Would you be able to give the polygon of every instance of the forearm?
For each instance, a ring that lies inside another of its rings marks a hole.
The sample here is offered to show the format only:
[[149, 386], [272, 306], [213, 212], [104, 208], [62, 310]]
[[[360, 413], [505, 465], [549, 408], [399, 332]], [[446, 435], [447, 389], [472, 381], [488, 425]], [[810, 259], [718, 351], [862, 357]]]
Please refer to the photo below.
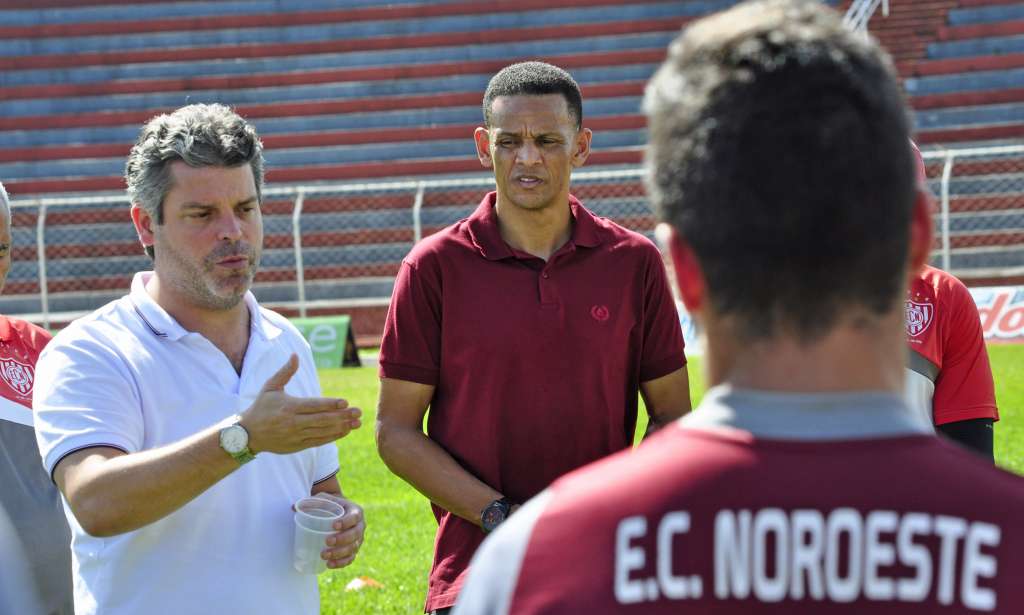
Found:
[[[113, 448], [99, 446], [73, 452], [59, 461], [54, 469], [54, 479], [84, 530], [94, 536], [111, 536], [138, 529], [161, 519], [177, 510], [238, 468], [240, 464], [220, 446], [220, 431], [227, 423], [222, 422], [178, 441], [156, 448], [128, 454]], [[248, 434], [248, 449], [254, 453], [289, 454], [335, 441], [360, 426], [360, 410], [337, 398], [293, 397], [283, 391], [299, 367], [298, 357], [292, 354], [284, 365], [267, 380], [252, 405], [239, 416], [238, 423]]]
[[392, 472], [405, 480], [431, 501], [458, 516], [480, 525], [481, 521], [480, 514], [487, 504], [502, 497], [501, 493], [488, 486], [463, 468], [449, 453], [419, 430], [394, 427], [385, 427], [378, 430], [378, 447], [381, 457]]
[[649, 422], [643, 438], [645, 438], [688, 413], [691, 409], [687, 369], [685, 366], [669, 374], [653, 380], [645, 381], [640, 384], [640, 390], [648, 414]]
[[649, 408], [648, 417], [648, 423], [644, 433], [643, 439], [646, 439], [658, 431], [677, 420], [686, 414], [691, 410], [688, 397], [685, 402], [679, 402], [656, 408]]
[[105, 458], [95, 454], [83, 460], [74, 487], [65, 493], [77, 520], [89, 534], [99, 536], [112, 536], [135, 530], [162, 519], [180, 508], [239, 467], [239, 463], [227, 454], [219, 445], [219, 427], [215, 426], [179, 441], [159, 448]]
[[977, 453], [989, 460], [994, 462], [993, 442], [993, 419], [979, 418], [942, 424], [937, 427], [938, 432], [968, 449]]
[[648, 418], [649, 420], [642, 439], [646, 440], [650, 436], [660, 430], [663, 426], [660, 420], [655, 416], [649, 416]]

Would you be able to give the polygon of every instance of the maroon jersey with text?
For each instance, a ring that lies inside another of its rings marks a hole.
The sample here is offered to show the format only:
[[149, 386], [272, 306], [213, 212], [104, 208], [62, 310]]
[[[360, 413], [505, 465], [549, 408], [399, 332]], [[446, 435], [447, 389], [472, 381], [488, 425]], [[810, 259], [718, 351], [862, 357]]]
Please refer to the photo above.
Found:
[[802, 396], [714, 390], [696, 412], [631, 452], [622, 453], [566, 476], [514, 517], [482, 546], [456, 613], [514, 613], [518, 614], [607, 613], [750, 615], [806, 613], [859, 614], [1024, 613], [1024, 479], [995, 468], [977, 456], [927, 433], [929, 426], [912, 415], [896, 396], [877, 393]]

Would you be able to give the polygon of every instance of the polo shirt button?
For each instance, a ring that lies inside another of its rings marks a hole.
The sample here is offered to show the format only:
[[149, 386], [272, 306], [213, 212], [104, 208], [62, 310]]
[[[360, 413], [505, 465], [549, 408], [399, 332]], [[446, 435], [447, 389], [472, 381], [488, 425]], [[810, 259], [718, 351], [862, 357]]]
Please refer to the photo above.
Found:
[[544, 279], [548, 279], [549, 278], [549, 274], [546, 272], [545, 271], [542, 275]]

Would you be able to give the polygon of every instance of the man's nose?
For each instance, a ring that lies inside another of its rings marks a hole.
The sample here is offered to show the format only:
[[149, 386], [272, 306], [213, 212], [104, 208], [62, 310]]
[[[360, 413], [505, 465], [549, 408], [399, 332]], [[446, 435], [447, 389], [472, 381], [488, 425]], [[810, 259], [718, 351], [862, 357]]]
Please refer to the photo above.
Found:
[[540, 162], [540, 150], [535, 144], [529, 141], [525, 141], [517, 150], [517, 162], [524, 165], [532, 165]]
[[218, 239], [236, 241], [242, 237], [242, 222], [234, 215], [223, 216], [218, 228]]

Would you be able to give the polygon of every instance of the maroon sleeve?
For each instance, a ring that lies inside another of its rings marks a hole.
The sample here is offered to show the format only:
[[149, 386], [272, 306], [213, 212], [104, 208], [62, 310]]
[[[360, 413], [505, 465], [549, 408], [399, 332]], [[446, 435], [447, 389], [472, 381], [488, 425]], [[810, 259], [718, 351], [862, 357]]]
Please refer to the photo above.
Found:
[[944, 329], [942, 342], [942, 364], [935, 386], [933, 401], [934, 423], [938, 425], [959, 421], [981, 418], [999, 419], [995, 399], [993, 379], [977, 308], [967, 288], [960, 281], [952, 280], [946, 288], [947, 297], [944, 308], [951, 316]]
[[640, 382], [646, 382], [669, 374], [686, 365], [684, 344], [679, 315], [673, 295], [670, 289], [664, 264], [658, 251], [652, 244], [647, 244], [648, 251], [646, 262], [644, 309], [644, 329], [643, 344], [640, 363]]
[[440, 364], [441, 314], [440, 280], [435, 268], [405, 259], [397, 276], [384, 330], [380, 352], [379, 373], [380, 377], [402, 380], [436, 386]]

